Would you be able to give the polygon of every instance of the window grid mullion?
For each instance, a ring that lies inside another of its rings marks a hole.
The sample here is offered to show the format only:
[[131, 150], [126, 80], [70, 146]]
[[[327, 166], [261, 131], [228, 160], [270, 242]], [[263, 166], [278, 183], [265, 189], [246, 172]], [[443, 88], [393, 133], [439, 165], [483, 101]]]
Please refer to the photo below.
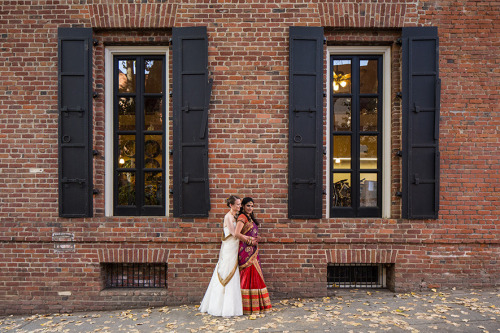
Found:
[[351, 77], [352, 81], [352, 92], [353, 96], [352, 101], [352, 129], [353, 133], [352, 156], [352, 166], [353, 172], [351, 182], [352, 208], [356, 217], [358, 215], [359, 199], [359, 179], [360, 157], [360, 135], [359, 126], [360, 118], [359, 111], [360, 95], [359, 91], [360, 83], [360, 78], [359, 57], [353, 57], [352, 66], [352, 73]]

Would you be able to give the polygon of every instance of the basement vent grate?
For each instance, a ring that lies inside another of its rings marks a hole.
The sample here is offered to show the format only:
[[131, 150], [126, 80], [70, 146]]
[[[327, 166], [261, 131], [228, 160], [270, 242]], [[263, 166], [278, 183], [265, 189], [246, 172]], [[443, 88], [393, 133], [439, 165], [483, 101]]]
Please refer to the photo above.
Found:
[[386, 282], [387, 278], [386, 267], [382, 264], [329, 264], [327, 270], [327, 288], [387, 288]]
[[101, 267], [103, 274], [105, 288], [167, 288], [167, 263], [102, 263]]

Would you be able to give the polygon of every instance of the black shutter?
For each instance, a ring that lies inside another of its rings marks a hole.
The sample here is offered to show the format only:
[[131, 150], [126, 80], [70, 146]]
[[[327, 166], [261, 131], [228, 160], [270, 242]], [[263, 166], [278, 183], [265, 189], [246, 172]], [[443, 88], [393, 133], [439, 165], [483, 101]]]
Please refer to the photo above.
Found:
[[290, 71], [289, 76], [289, 179], [288, 212], [289, 218], [322, 218], [322, 168], [323, 154], [322, 150], [323, 92], [323, 44], [324, 36], [322, 27], [290, 27], [289, 40], [290, 57], [289, 62]]
[[174, 216], [181, 217], [202, 217], [207, 216], [210, 209], [208, 170], [208, 130], [207, 121], [212, 82], [208, 78], [208, 50], [207, 31], [206, 27], [186, 27], [184, 28], [173, 28], [173, 143], [174, 147], [173, 160], [173, 194]]
[[64, 217], [88, 217], [93, 215], [92, 194], [93, 188], [92, 131], [92, 28], [58, 28], [58, 35], [59, 44], [58, 75], [59, 140], [58, 154], [59, 158], [59, 216]]
[[416, 219], [437, 218], [439, 206], [439, 148], [438, 144], [439, 134], [440, 90], [438, 46], [438, 33], [436, 27], [414, 27], [402, 29], [403, 44], [403, 161], [403, 218]]

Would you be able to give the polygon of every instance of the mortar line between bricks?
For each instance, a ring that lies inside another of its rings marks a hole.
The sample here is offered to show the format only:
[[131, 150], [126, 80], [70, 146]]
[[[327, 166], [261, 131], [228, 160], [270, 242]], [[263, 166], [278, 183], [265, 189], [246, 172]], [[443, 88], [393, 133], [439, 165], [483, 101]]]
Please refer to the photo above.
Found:
[[[500, 240], [496, 241], [486, 241], [483, 240], [475, 242], [462, 242], [460, 241], [454, 242], [384, 242], [380, 241], [376, 242], [307, 242], [309, 241], [301, 242], [279, 242], [267, 241], [261, 243], [268, 244], [286, 244], [309, 245], [316, 245], [320, 244], [327, 245], [399, 245], [458, 245], [489, 245], [500, 246]], [[43, 241], [12, 240], [8, 241], [0, 240], [0, 244], [24, 243], [43, 244], [63, 243], [80, 244], [86, 244], [90, 243], [95, 244], [141, 244], [145, 243], [150, 244], [191, 244], [195, 245], [200, 244], [220, 244], [220, 241], [190, 242], [148, 241], [150, 240], [141, 241], [134, 240], [120, 241]]]

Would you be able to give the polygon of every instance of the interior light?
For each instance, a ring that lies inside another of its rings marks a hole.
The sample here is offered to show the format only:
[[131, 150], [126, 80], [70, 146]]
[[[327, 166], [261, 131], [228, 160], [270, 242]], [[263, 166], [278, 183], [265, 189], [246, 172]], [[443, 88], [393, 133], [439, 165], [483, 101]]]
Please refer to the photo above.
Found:
[[336, 164], [340, 164], [341, 163], [340, 158], [336, 158], [335, 161]]
[[345, 87], [347, 84], [347, 82], [345, 81], [341, 81], [340, 84], [341, 87]]
[[333, 85], [334, 91], [338, 91], [339, 90], [339, 86], [335, 81]]
[[126, 161], [122, 158], [119, 159], [119, 164], [124, 164], [125, 162]]

